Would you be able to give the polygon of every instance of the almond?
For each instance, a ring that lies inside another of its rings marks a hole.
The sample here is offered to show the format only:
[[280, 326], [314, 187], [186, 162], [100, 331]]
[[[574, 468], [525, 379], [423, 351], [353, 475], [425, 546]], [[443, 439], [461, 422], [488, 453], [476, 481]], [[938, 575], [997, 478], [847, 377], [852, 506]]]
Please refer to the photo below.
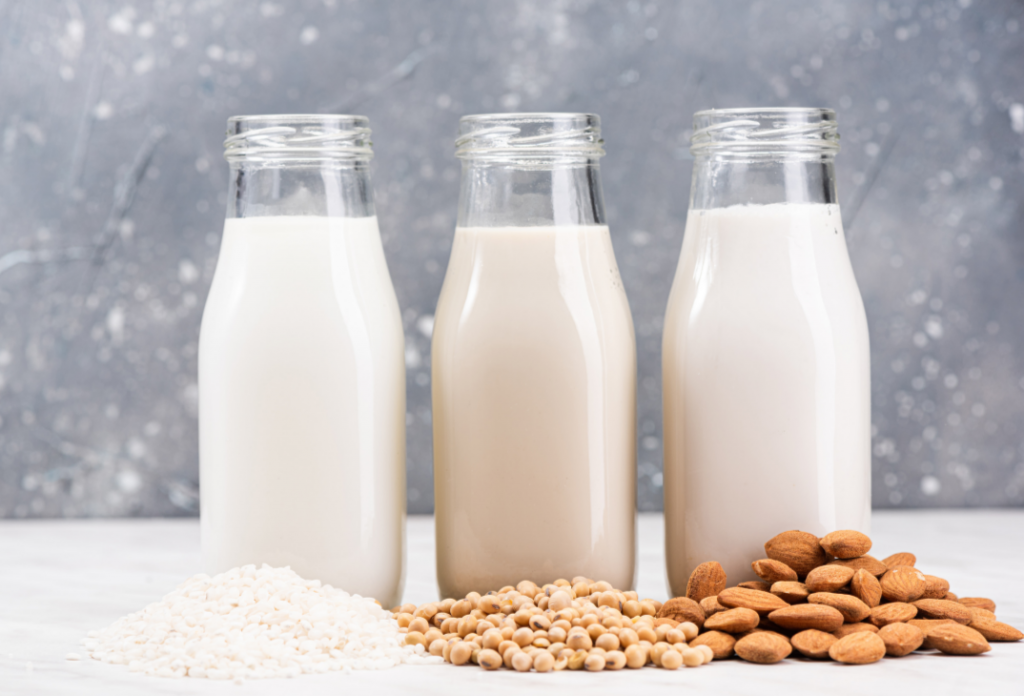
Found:
[[734, 649], [738, 656], [747, 661], [762, 664], [768, 664], [777, 663], [791, 654], [792, 646], [786, 638], [776, 633], [768, 631], [758, 631], [747, 635], [736, 642]]
[[716, 660], [731, 657], [734, 653], [734, 647], [737, 641], [735, 637], [727, 633], [719, 631], [712, 630], [699, 635], [687, 644], [692, 648], [702, 645], [707, 645], [712, 651]]
[[959, 598], [955, 593], [951, 592], [947, 592], [945, 597], [944, 598], [951, 601], [959, 601]]
[[990, 599], [979, 597], [964, 597], [964, 598], [955, 599], [960, 603], [970, 607], [978, 607], [986, 609], [994, 613], [996, 610], [996, 605], [994, 601]]
[[760, 614], [766, 614], [777, 609], [787, 607], [787, 603], [769, 592], [736, 587], [723, 590], [717, 597], [719, 603], [729, 608], [742, 607], [752, 609]]
[[839, 559], [831, 561], [828, 565], [837, 565], [851, 568], [855, 571], [861, 569], [865, 570], [875, 577], [881, 577], [888, 569], [886, 565], [869, 555], [865, 555], [857, 558], [846, 560]]
[[880, 629], [873, 624], [861, 622], [854, 623], [847, 623], [842, 625], [835, 631], [833, 631], [833, 635], [838, 638], [841, 638], [852, 633], [863, 631], [878, 633]]
[[891, 555], [881, 561], [890, 569], [899, 566], [910, 566], [912, 567], [916, 565], [916, 557], [914, 554], [907, 552], [902, 552]]
[[918, 617], [926, 619], [949, 619], [961, 624], [967, 625], [971, 623], [972, 617], [970, 608], [959, 603], [941, 599], [923, 599], [912, 602], [918, 609]]
[[886, 572], [880, 580], [883, 597], [889, 601], [898, 602], [911, 602], [918, 599], [923, 595], [926, 585], [924, 574], [912, 566], [897, 566]]
[[833, 660], [847, 664], [869, 664], [880, 660], [886, 655], [886, 646], [882, 639], [874, 633], [862, 631], [850, 634], [840, 639], [829, 648], [829, 655]]
[[704, 628], [722, 631], [730, 633], [741, 633], [757, 627], [760, 621], [760, 616], [754, 610], [743, 607], [738, 607], [717, 613], [705, 621]]
[[832, 565], [825, 565], [814, 569], [807, 575], [805, 583], [811, 592], [832, 592], [846, 586], [850, 581], [855, 573], [853, 569], [844, 566]]
[[949, 582], [942, 578], [935, 576], [925, 574], [926, 586], [924, 594], [922, 596], [923, 599], [945, 599], [949, 589]]
[[708, 597], [715, 596], [726, 587], [727, 576], [721, 565], [713, 560], [698, 565], [691, 574], [688, 581], [686, 591], [686, 597], [698, 602]]
[[703, 626], [705, 619], [705, 615], [699, 604], [693, 600], [686, 597], [675, 597], [664, 603], [657, 614], [657, 619], [668, 618], [678, 622], [688, 621], [696, 624], [699, 628]]
[[808, 598], [809, 603], [831, 606], [839, 611], [843, 616], [846, 623], [861, 622], [871, 614], [871, 608], [855, 596], [832, 593], [823, 592], [811, 594]]
[[887, 655], [894, 657], [902, 657], [912, 652], [921, 646], [924, 640], [924, 633], [917, 627], [904, 623], [892, 623], [881, 628], [878, 634], [885, 645]]
[[870, 608], [878, 606], [881, 600], [882, 594], [881, 586], [876, 577], [863, 568], [856, 571], [850, 583], [852, 594], [858, 598]]
[[869, 617], [869, 621], [877, 626], [882, 627], [888, 624], [898, 622], [905, 622], [914, 618], [917, 612], [917, 608], [911, 604], [897, 602], [893, 603], [885, 604], [872, 608]]
[[826, 562], [826, 554], [815, 535], [805, 532], [795, 530], [780, 533], [765, 543], [765, 553], [771, 559], [781, 561], [790, 567], [801, 577], [806, 576], [810, 571]]
[[797, 581], [781, 581], [773, 584], [771, 588], [770, 592], [790, 604], [805, 603], [810, 592], [805, 584]]
[[768, 631], [772, 631], [784, 636], [789, 637], [798, 630], [787, 628], [773, 622], [766, 616], [762, 616], [756, 630]]
[[835, 635], [815, 629], [808, 629], [795, 634], [791, 639], [791, 644], [796, 650], [806, 657], [814, 659], [827, 659], [829, 649], [838, 639]]
[[820, 544], [826, 552], [839, 559], [849, 559], [863, 556], [872, 548], [872, 541], [868, 536], [860, 532], [852, 530], [840, 530], [828, 534], [820, 540]]
[[707, 597], [699, 601], [700, 606], [704, 612], [705, 617], [709, 617], [718, 612], [727, 610], [727, 608], [720, 604], [717, 600], [717, 596], [713, 596], [711, 597]]
[[836, 609], [827, 605], [811, 604], [801, 604], [775, 610], [768, 615], [769, 620], [785, 628], [796, 630], [815, 629], [830, 632], [834, 631], [840, 627], [844, 621], [843, 615]]
[[766, 592], [770, 592], [770, 584], [763, 581], [745, 581], [738, 584], [737, 586], [742, 588], [756, 590]]
[[755, 561], [751, 564], [754, 571], [761, 579], [770, 584], [782, 581], [797, 581], [797, 573], [791, 568], [783, 562], [771, 559], [762, 559]]
[[670, 628], [675, 628], [682, 622], [665, 616], [661, 618], [656, 618], [653, 624], [654, 628], [656, 628], [662, 625], [666, 625]]
[[969, 626], [977, 631], [989, 641], [1008, 641], [1006, 642], [1018, 641], [1024, 638], [1024, 633], [1010, 625], [999, 621], [994, 618], [978, 614], [974, 614]]
[[935, 649], [947, 654], [962, 655], [975, 655], [990, 651], [991, 647], [983, 635], [973, 628], [955, 623], [947, 623], [939, 625], [935, 625], [926, 633], [923, 646], [929, 649]]

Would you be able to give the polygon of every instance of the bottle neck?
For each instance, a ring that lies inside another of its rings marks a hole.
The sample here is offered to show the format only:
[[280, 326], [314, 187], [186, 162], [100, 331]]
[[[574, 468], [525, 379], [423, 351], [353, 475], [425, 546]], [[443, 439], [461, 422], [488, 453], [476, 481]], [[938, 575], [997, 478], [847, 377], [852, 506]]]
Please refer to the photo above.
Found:
[[328, 159], [292, 162], [284, 161], [251, 161], [241, 158], [232, 161], [227, 212], [227, 218], [275, 216], [369, 217], [375, 214], [369, 171], [369, 162], [362, 160], [336, 160]]
[[690, 209], [706, 209], [742, 205], [763, 205], [777, 203], [806, 203], [837, 204], [834, 171], [834, 156], [824, 154], [817, 157], [794, 157], [750, 158], [720, 157], [713, 155], [700, 155], [695, 159], [690, 201]]
[[459, 227], [510, 227], [605, 225], [604, 206], [597, 159], [579, 163], [526, 163], [506, 161], [463, 159], [463, 165], [457, 223]]

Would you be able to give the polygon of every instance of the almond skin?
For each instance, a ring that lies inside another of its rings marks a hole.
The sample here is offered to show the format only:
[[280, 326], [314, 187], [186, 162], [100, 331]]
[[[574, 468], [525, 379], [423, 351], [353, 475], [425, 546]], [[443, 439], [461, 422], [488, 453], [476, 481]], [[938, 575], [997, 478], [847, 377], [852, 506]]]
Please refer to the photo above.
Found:
[[970, 608], [959, 603], [940, 599], [921, 599], [912, 603], [918, 610], [918, 617], [926, 619], [949, 619], [961, 624], [967, 625], [971, 623], [972, 617]]
[[714, 561], [710, 561], [698, 565], [691, 574], [688, 580], [686, 592], [686, 597], [697, 602], [717, 594], [726, 587], [727, 579], [726, 573], [720, 564]]
[[825, 659], [829, 657], [829, 649], [838, 639], [835, 635], [815, 629], [808, 629], [795, 634], [791, 639], [791, 644], [796, 650], [806, 657], [814, 659]]
[[709, 617], [718, 612], [727, 610], [727, 608], [720, 604], [717, 600], [717, 595], [700, 600], [699, 604], [705, 614], [705, 617]]
[[797, 581], [797, 573], [783, 562], [771, 559], [760, 559], [751, 564], [754, 571], [762, 580], [770, 584], [782, 581]]
[[838, 610], [843, 616], [845, 622], [850, 623], [861, 622], [871, 614], [871, 608], [855, 596], [823, 592], [811, 594], [808, 598], [808, 602], [830, 606]]
[[719, 603], [729, 608], [742, 607], [752, 609], [760, 614], [766, 614], [777, 609], [788, 607], [787, 603], [769, 592], [736, 587], [723, 590], [717, 597]]
[[999, 621], [994, 618], [978, 614], [974, 614], [971, 622], [969, 626], [984, 636], [987, 640], [992, 641], [1008, 642], [1019, 641], [1024, 637], [1024, 633], [1010, 625]]
[[796, 630], [816, 629], [826, 632], [832, 632], [838, 629], [844, 622], [843, 615], [833, 607], [817, 604], [801, 604], [773, 611], [768, 616], [769, 620], [785, 628]]
[[923, 632], [916, 627], [905, 623], [892, 623], [881, 628], [878, 634], [885, 645], [887, 655], [894, 657], [902, 657], [921, 647], [925, 637]]
[[657, 619], [668, 618], [681, 623], [687, 621], [694, 623], [699, 628], [703, 626], [705, 619], [705, 615], [699, 604], [693, 600], [686, 597], [675, 597], [667, 601], [660, 609], [657, 614]]
[[870, 664], [880, 660], [886, 655], [886, 646], [882, 639], [874, 633], [861, 631], [846, 636], [838, 640], [829, 650], [829, 655], [833, 660], [847, 664]]
[[951, 592], [947, 592], [945, 597], [944, 598], [951, 601], [959, 601], [959, 598], [955, 593]]
[[902, 552], [891, 555], [881, 561], [890, 569], [899, 566], [910, 566], [912, 567], [916, 565], [916, 557], [914, 554], [907, 552]]
[[777, 663], [791, 654], [792, 646], [786, 638], [770, 631], [759, 631], [749, 634], [737, 641], [734, 647], [736, 654], [744, 660], [760, 664], [768, 664]]
[[942, 578], [935, 576], [925, 574], [926, 586], [922, 599], [945, 599], [949, 589], [949, 582]]
[[914, 618], [905, 622], [921, 630], [924, 635], [927, 635], [935, 626], [943, 624], [953, 624], [957, 623], [949, 619], [918, 619]]
[[975, 617], [981, 616], [992, 619], [996, 619], [997, 618], [995, 614], [989, 610], [978, 607], [968, 607], [968, 610], [971, 612], [972, 618]]
[[851, 568], [855, 571], [861, 569], [865, 570], [875, 577], [880, 577], [888, 570], [887, 566], [870, 555], [865, 555], [857, 558], [846, 560], [839, 559], [831, 561], [828, 565], [839, 565]]
[[810, 592], [805, 584], [797, 581], [784, 581], [774, 583], [771, 588], [770, 592], [790, 604], [796, 604], [806, 602]]
[[820, 540], [820, 544], [826, 552], [839, 559], [852, 559], [866, 554], [872, 548], [872, 541], [868, 536], [860, 532], [852, 530], [840, 530], [828, 534]]
[[865, 569], [858, 569], [851, 580], [850, 587], [853, 595], [860, 599], [865, 604], [870, 608], [880, 605], [882, 594], [881, 586], [876, 577]]
[[923, 646], [928, 649], [935, 649], [947, 654], [960, 655], [975, 655], [990, 651], [991, 647], [983, 635], [973, 628], [955, 623], [946, 623], [934, 626], [926, 634]]
[[743, 607], [738, 607], [717, 613], [705, 620], [704, 628], [722, 631], [729, 633], [741, 633], [757, 627], [760, 621], [760, 617], [758, 613], [751, 609]]
[[917, 613], [917, 608], [910, 604], [899, 602], [885, 604], [872, 608], [869, 617], [869, 621], [877, 626], [882, 627], [888, 624], [898, 622], [906, 622], [914, 618]]
[[886, 572], [880, 580], [883, 597], [892, 602], [911, 602], [918, 599], [923, 595], [926, 586], [925, 575], [912, 566], [898, 566]]
[[962, 597], [955, 600], [960, 603], [970, 607], [978, 607], [983, 608], [995, 613], [996, 609], [996, 605], [994, 601], [988, 598], [976, 597]]
[[713, 630], [702, 633], [688, 643], [690, 647], [694, 648], [703, 645], [707, 645], [712, 651], [716, 660], [730, 658], [734, 653], [734, 647], [737, 641], [735, 637], [727, 633]]
[[833, 632], [834, 637], [841, 638], [852, 633], [863, 631], [878, 633], [880, 629], [873, 624], [861, 622], [843, 624], [840, 628]]
[[810, 571], [826, 562], [826, 554], [815, 535], [797, 530], [792, 530], [777, 535], [764, 544], [767, 558], [780, 561], [796, 571], [799, 577], [805, 577]]
[[737, 586], [742, 588], [756, 590], [764, 592], [770, 592], [770, 584], [759, 580], [757, 581], [745, 581], [738, 584]]
[[805, 583], [811, 592], [832, 592], [846, 586], [855, 574], [854, 570], [845, 566], [831, 565], [825, 565], [814, 569], [806, 576]]

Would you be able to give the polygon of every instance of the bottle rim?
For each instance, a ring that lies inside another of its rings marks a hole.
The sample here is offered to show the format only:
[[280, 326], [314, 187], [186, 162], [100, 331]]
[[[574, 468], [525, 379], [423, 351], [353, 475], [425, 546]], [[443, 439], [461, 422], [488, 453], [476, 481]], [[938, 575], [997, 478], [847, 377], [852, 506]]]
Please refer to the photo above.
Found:
[[228, 119], [223, 155], [230, 162], [241, 160], [254, 161], [264, 160], [279, 161], [306, 160], [366, 160], [372, 158], [373, 152], [368, 118], [360, 115], [330, 114], [272, 114], [268, 115], [236, 115]]
[[599, 116], [591, 113], [553, 112], [524, 112], [520, 113], [494, 113], [466, 115], [460, 118], [458, 135], [455, 141], [455, 156], [461, 159], [524, 162], [535, 161], [540, 163], [589, 161], [602, 157], [605, 153], [601, 136]]
[[795, 153], [834, 156], [840, 149], [838, 127], [835, 111], [829, 108], [811, 107], [753, 107], [703, 110], [694, 114], [690, 150], [695, 156], [715, 154], [764, 155]]

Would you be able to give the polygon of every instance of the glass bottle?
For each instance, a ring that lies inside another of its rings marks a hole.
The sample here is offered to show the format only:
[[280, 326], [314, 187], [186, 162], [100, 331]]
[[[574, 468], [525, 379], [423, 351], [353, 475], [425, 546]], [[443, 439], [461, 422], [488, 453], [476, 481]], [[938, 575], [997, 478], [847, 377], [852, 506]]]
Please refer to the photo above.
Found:
[[231, 175], [223, 242], [202, 322], [199, 354], [201, 517], [204, 563], [209, 574], [250, 563], [288, 566], [307, 579], [317, 579], [351, 593], [374, 597], [386, 607], [399, 603], [403, 582], [405, 494], [405, 377], [403, 329], [380, 238], [369, 179], [370, 133], [366, 117], [330, 115], [237, 116], [229, 119], [225, 151]]
[[432, 348], [435, 501], [438, 582], [443, 597], [460, 597], [471, 591], [485, 592], [528, 579], [540, 584], [581, 575], [626, 589], [633, 585], [635, 558], [636, 356], [633, 326], [604, 215], [598, 160], [603, 155], [598, 116], [587, 114], [494, 114], [463, 117], [455, 150], [463, 165], [457, 228], [435, 320]]
[[721, 561], [731, 584], [754, 578], [750, 562], [764, 556], [764, 542], [779, 532], [797, 529], [820, 535], [839, 529], [870, 530], [870, 388], [868, 331], [863, 305], [848, 255], [835, 189], [834, 159], [839, 147], [835, 114], [829, 109], [717, 109], [695, 113], [691, 150], [695, 156], [690, 205], [681, 255], [667, 309], [663, 341], [664, 479], [667, 566], [673, 595], [685, 594], [688, 576], [698, 563]]

